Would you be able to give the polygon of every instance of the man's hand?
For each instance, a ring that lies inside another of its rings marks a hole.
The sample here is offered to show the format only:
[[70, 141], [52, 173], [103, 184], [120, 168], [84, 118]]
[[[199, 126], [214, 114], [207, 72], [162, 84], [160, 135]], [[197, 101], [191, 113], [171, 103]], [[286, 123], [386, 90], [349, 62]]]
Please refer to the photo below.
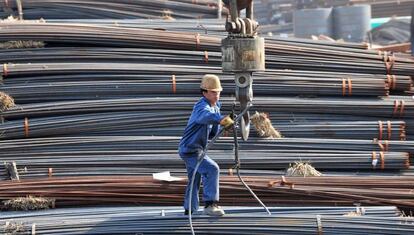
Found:
[[234, 122], [232, 118], [231, 119], [230, 115], [225, 116], [220, 122], [220, 125], [224, 127], [225, 129], [229, 129], [233, 126]]

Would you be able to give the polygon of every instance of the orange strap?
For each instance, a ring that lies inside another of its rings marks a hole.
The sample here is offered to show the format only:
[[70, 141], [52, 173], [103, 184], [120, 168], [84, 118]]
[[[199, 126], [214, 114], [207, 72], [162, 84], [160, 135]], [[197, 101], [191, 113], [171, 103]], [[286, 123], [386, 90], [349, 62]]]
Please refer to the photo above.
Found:
[[52, 177], [53, 173], [53, 168], [48, 168], [48, 174], [49, 178]]
[[396, 60], [396, 58], [394, 54], [393, 54], [388, 58], [389, 62], [390, 62], [394, 64]]
[[388, 62], [388, 55], [387, 51], [384, 51], [383, 57], [383, 61], [386, 62]]
[[382, 170], [386, 169], [385, 168], [385, 160], [384, 153], [382, 152], [380, 152], [381, 167]]
[[388, 152], [386, 151], [388, 151], [389, 144], [388, 140], [385, 140], [384, 142], [385, 146], [384, 151]]
[[27, 117], [25, 117], [24, 122], [24, 129], [26, 139], [28, 136], [29, 138], [29, 121]]
[[390, 89], [392, 88], [391, 82], [392, 84], [391, 79], [391, 75], [387, 74], [386, 77], [387, 75], [387, 83]]
[[392, 86], [391, 84], [391, 89], [393, 89], [393, 91], [396, 87], [396, 80], [397, 80], [395, 75], [391, 75], [391, 82]]
[[174, 75], [172, 75], [172, 90], [175, 95], [176, 93], [176, 76]]
[[405, 123], [404, 123], [400, 125], [400, 129], [399, 134], [400, 140], [406, 140], [406, 138], [405, 131], [406, 127]]
[[294, 187], [294, 183], [288, 182], [285, 177], [286, 176], [282, 176], [282, 179], [280, 185], [283, 186], [288, 185], [292, 190]]
[[382, 143], [379, 142], [377, 143], [381, 151], [386, 151]]
[[8, 76], [8, 69], [7, 64], [3, 64], [3, 75], [4, 77]]
[[372, 168], [375, 169], [377, 164], [377, 160], [376, 153], [375, 151], [373, 152], [372, 153]]
[[402, 100], [400, 102], [400, 111], [399, 116], [400, 118], [403, 117], [404, 114], [405, 102], [406, 101]]
[[208, 51], [204, 51], [204, 59], [205, 63], [208, 63]]
[[394, 63], [392, 62], [385, 62], [385, 66], [386, 68], [387, 74], [391, 74], [390, 75], [392, 74], [392, 70]]
[[196, 42], [196, 49], [199, 50], [200, 46], [200, 35], [198, 32], [195, 36]]
[[274, 181], [269, 181], [267, 186], [269, 187], [267, 188], [272, 188], [274, 185], [278, 183], [278, 181], [272, 180]]
[[392, 116], [394, 116], [392, 117], [396, 116], [397, 110], [398, 112], [399, 104], [399, 100], [395, 100], [394, 103], [394, 108]]
[[392, 128], [391, 121], [387, 121], [387, 132], [388, 140], [391, 140]]
[[[347, 90], [348, 87], [348, 96], [352, 96], [352, 82], [351, 78], [348, 77], [348, 78], [345, 79], [344, 77], [342, 80], [342, 95], [345, 96], [346, 96]], [[347, 83], [348, 81], [348, 85]]]
[[342, 95], [345, 96], [346, 94], [346, 79], [343, 78], [342, 81]]
[[378, 53], [378, 54], [381, 60], [382, 58], [383, 60], [383, 52], [379, 50]]
[[383, 125], [382, 121], [378, 121], [379, 128], [378, 139], [378, 140], [382, 140], [383, 134]]

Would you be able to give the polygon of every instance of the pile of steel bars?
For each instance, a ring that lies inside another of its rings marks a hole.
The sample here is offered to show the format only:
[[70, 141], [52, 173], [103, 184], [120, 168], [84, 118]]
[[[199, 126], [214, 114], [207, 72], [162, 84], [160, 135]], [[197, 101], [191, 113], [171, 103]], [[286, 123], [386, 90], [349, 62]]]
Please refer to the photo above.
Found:
[[[149, 95], [156, 96], [198, 95], [198, 89], [201, 77], [208, 72], [221, 75], [224, 88], [223, 95], [228, 96], [233, 95], [234, 85], [234, 78], [227, 75], [222, 75], [219, 67], [204, 66], [200, 54], [199, 65], [186, 66], [187, 59], [177, 60], [177, 64], [137, 63], [110, 63], [106, 62], [98, 63], [61, 63], [7, 64], [7, 75], [3, 79], [3, 84], [0, 89], [9, 94], [19, 103], [93, 99], [114, 98], [124, 98], [145, 97]], [[254, 91], [256, 96], [283, 95], [303, 95], [353, 97], [364, 96], [386, 96], [390, 90], [409, 90], [411, 86], [411, 78], [406, 76], [395, 77], [392, 81], [385, 76], [381, 76], [353, 74], [334, 74], [314, 73], [286, 72], [279, 70], [270, 70], [265, 73], [259, 73], [255, 75]], [[166, 59], [158, 57], [159, 63]], [[142, 58], [150, 60], [150, 56], [146, 56]], [[198, 61], [196, 56], [194, 62]]]
[[[96, 213], [96, 217], [122, 216], [140, 216], [144, 214], [153, 216], [157, 216], [164, 212], [165, 216], [172, 215], [182, 215], [182, 208], [173, 206], [163, 207], [159, 207], [121, 206], [107, 206], [105, 207], [73, 208], [65, 208], [49, 210], [26, 212], [16, 212], [6, 211], [0, 215], [0, 219], [4, 219], [11, 220], [21, 218], [24, 213], [26, 218], [34, 219], [32, 217], [40, 218], [44, 217], [44, 218], [72, 216], [86, 216]], [[354, 214], [356, 216], [379, 217], [384, 217], [388, 218], [395, 217], [399, 217], [403, 215], [401, 211], [397, 208], [393, 206], [366, 206], [357, 205], [348, 207], [344, 206], [332, 207], [268, 207], [272, 214], [277, 215], [295, 215], [299, 214], [308, 215], [345, 216]], [[230, 215], [243, 215], [252, 213], [254, 214], [263, 212], [263, 208], [257, 207], [231, 206], [226, 206], [225, 209]]]
[[[79, 148], [66, 149], [58, 147], [50, 152], [35, 152], [31, 151], [21, 152], [5, 152], [2, 157], [3, 162], [15, 162], [19, 171], [20, 178], [27, 178], [57, 176], [81, 176], [104, 175], [147, 175], [166, 170], [181, 174], [185, 166], [175, 150], [159, 150], [155, 157], [151, 151], [125, 151], [117, 150], [116, 146], [112, 151], [85, 151]], [[340, 170], [344, 171], [359, 170], [370, 170], [377, 172], [408, 169], [409, 165], [409, 153], [397, 152], [370, 152], [333, 150], [329, 151], [307, 150], [282, 150], [246, 150], [238, 154], [243, 162], [243, 169], [250, 170], [286, 170], [291, 163], [300, 161], [309, 163], [319, 170]], [[232, 168], [234, 164], [233, 152], [228, 150], [216, 150], [211, 152], [211, 156], [224, 170]], [[0, 170], [5, 171], [2, 165]]]
[[[9, 139], [46, 137], [75, 135], [111, 135], [120, 136], [124, 135], [159, 136], [181, 136], [187, 122], [186, 117], [190, 115], [190, 111], [170, 112], [160, 108], [160, 110], [146, 111], [114, 112], [57, 116], [60, 114], [45, 117], [31, 118], [27, 116], [23, 119], [18, 119], [4, 122], [0, 124], [0, 139]], [[406, 135], [405, 122], [394, 120], [362, 121], [327, 121], [309, 122], [301, 122], [291, 123], [288, 118], [285, 122], [273, 121], [273, 126], [279, 130], [284, 137], [309, 138], [359, 139], [400, 140], [406, 140]], [[254, 128], [252, 124], [251, 132], [254, 136]]]
[[[163, 169], [175, 172], [182, 173], [184, 168], [183, 163], [177, 153], [179, 137], [125, 136], [92, 136], [88, 137], [64, 137], [3, 140], [0, 149], [2, 153], [2, 162], [16, 162], [20, 173], [23, 178], [76, 175], [138, 175], [147, 175]], [[251, 137], [251, 141], [241, 144], [242, 150], [239, 154], [243, 164], [243, 169], [252, 170], [284, 170], [288, 168], [290, 163], [301, 161], [310, 163], [319, 170], [326, 171], [335, 169], [345, 171], [365, 170], [380, 172], [408, 169], [410, 160], [407, 152], [414, 153], [412, 141], [383, 141], [319, 139], [303, 139], [287, 138], [276, 140], [263, 140]], [[231, 138], [223, 138], [214, 146], [210, 156], [219, 162], [220, 166], [224, 169], [232, 168], [234, 152]], [[5, 172], [4, 165], [0, 171]], [[8, 179], [5, 174], [2, 179]]]
[[[3, 22], [0, 41], [19, 40], [36, 40], [48, 43], [62, 43], [76, 45], [82, 44], [91, 45], [133, 47], [149, 48], [197, 50], [212, 52], [220, 52], [220, 37], [204, 36], [199, 34], [142, 29], [108, 26], [55, 23], [23, 23]], [[268, 69], [299, 69], [344, 72], [353, 72], [373, 74], [405, 75], [412, 76], [414, 72], [412, 59], [396, 55], [390, 55], [385, 53], [379, 54], [374, 50], [355, 49], [336, 43], [300, 41], [279, 39], [268, 39], [266, 43], [266, 61]]]
[[[124, 151], [132, 151], [136, 150], [143, 151], [154, 151], [155, 148], [157, 153], [166, 150], [175, 150], [176, 152], [180, 137], [154, 136], [90, 136], [82, 137], [79, 136], [75, 137], [30, 138], [28, 139], [6, 140], [1, 140], [0, 151], [3, 153], [20, 153], [29, 152], [36, 153], [53, 152], [58, 149], [68, 151], [71, 149], [80, 149], [84, 151]], [[414, 153], [414, 148], [413, 141], [364, 140], [342, 139], [293, 138], [284, 138], [275, 140], [267, 139], [252, 138], [240, 145], [240, 147], [243, 151], [250, 150], [261, 150], [265, 152], [272, 150], [294, 150], [298, 151], [305, 150], [331, 150], [336, 151], [341, 150], [348, 151], [405, 152]], [[228, 137], [223, 137], [214, 145], [213, 149], [220, 150], [233, 150], [232, 138]]]
[[[32, 82], [24, 84], [10, 84], [0, 85], [0, 89], [14, 98], [15, 101], [20, 104], [41, 102], [102, 99], [129, 98], [135, 98], [153, 96], [167, 96], [171, 97], [178, 96], [199, 95], [199, 83], [200, 79], [187, 79], [180, 75], [165, 75], [156, 80], [140, 80], [136, 75], [120, 75], [116, 81], [110, 81], [106, 80], [102, 81], [44, 82], [33, 82], [38, 78], [26, 76], [24, 80], [32, 80]], [[388, 94], [388, 88], [384, 81], [379, 79], [355, 79], [352, 85], [352, 91], [349, 92], [343, 79], [317, 79], [285, 77], [262, 78], [257, 76], [254, 84], [256, 96], [269, 96], [274, 94], [285, 95], [296, 95], [349, 97], [384, 96]], [[234, 78], [227, 79], [223, 77], [222, 81], [224, 89], [222, 95], [227, 96], [232, 96], [234, 84]], [[113, 78], [117, 75], [104, 74], [101, 79]], [[86, 78], [89, 74], [77, 75]], [[195, 75], [194, 77], [201, 77], [201, 75]]]
[[[225, 36], [228, 33], [225, 30], [225, 19], [178, 19], [174, 20], [144, 19], [100, 19], [96, 20], [90, 19], [66, 19], [62, 20], [45, 20], [45, 22], [50, 23], [67, 23], [86, 24], [90, 24], [106, 26], [113, 26], [129, 28], [133, 28], [150, 29], [166, 31], [175, 31], [197, 33], [209, 35]], [[264, 30], [260, 26], [257, 31], [261, 32]]]
[[[385, 125], [389, 125], [388, 121], [382, 121], [375, 117], [359, 115], [341, 115], [322, 113], [315, 114], [309, 113], [300, 113], [300, 109], [296, 112], [292, 112], [286, 113], [276, 111], [267, 113], [272, 122], [275, 127], [293, 125], [328, 125], [331, 123], [336, 123], [346, 121], [354, 122], [358, 121], [369, 122], [373, 123], [377, 121], [379, 129], [385, 130]], [[405, 117], [404, 120], [406, 124], [405, 126], [406, 138], [412, 141], [412, 134], [414, 134], [414, 120], [410, 117]], [[381, 137], [381, 131], [378, 131], [378, 140], [385, 137], [385, 131]], [[407, 100], [400, 97], [398, 98], [402, 100]]]
[[[139, 18], [144, 19], [163, 19], [186, 18], [218, 18], [217, 2], [212, 0], [191, 1], [187, 0], [169, 0], [165, 1], [159, 0], [141, 0], [137, 1], [119, 0], [82, 1], [78, 0], [24, 0], [22, 3], [22, 11], [24, 19], [38, 19], [42, 18], [47, 19], [135, 19]], [[19, 16], [17, 1], [3, 1], [1, 5], [0, 17], [4, 18], [10, 15]], [[226, 12], [225, 8], [222, 13]]]
[[[401, 99], [361, 99], [355, 98], [349, 99], [329, 98], [309, 98], [275, 97], [256, 97], [253, 110], [265, 112], [297, 112], [299, 109], [301, 113], [320, 113], [350, 115], [358, 115], [387, 118], [396, 118], [413, 117], [414, 113], [414, 101]], [[166, 111], [170, 110], [191, 112], [193, 104], [199, 99], [193, 97], [177, 96], [172, 97], [145, 98], [123, 99], [112, 99], [52, 102], [23, 104], [10, 109], [0, 114], [4, 119], [8, 120], [50, 116], [53, 115], [66, 115], [123, 111], [129, 112], [134, 111], [157, 111], [162, 110]], [[224, 97], [222, 110], [224, 113], [230, 111], [234, 98], [228, 98]]]
[[[255, 191], [262, 201], [270, 206], [281, 205], [285, 206], [290, 205], [351, 205], [355, 202], [359, 202], [363, 205], [391, 205], [413, 210], [414, 206], [412, 194], [413, 177], [393, 176], [353, 176], [349, 177], [337, 176], [313, 177], [270, 177], [250, 176], [244, 178], [247, 184]], [[5, 200], [13, 197], [31, 195], [56, 198], [56, 205], [92, 205], [116, 203], [146, 205], [180, 205], [182, 201], [186, 180], [170, 182], [157, 181], [148, 176], [105, 176], [93, 177], [62, 177], [32, 180], [10, 181], [0, 181], [0, 199]], [[253, 205], [257, 203], [239, 181], [238, 176], [222, 176], [220, 180], [221, 194], [220, 202], [224, 205]]]
[[[311, 234], [320, 233], [329, 234], [333, 233], [360, 234], [374, 233], [379, 234], [410, 234], [414, 226], [412, 217], [398, 217], [398, 213], [395, 207], [349, 207], [327, 208], [323, 207], [295, 208], [285, 208], [281, 207], [269, 208], [273, 212], [271, 216], [264, 215], [260, 208], [248, 207], [225, 207], [226, 216], [213, 219], [195, 213], [193, 220], [197, 234]], [[21, 231], [29, 233], [64, 234], [128, 234], [132, 233], [159, 234], [189, 234], [187, 219], [179, 208], [173, 207], [92, 207], [81, 209], [64, 209], [25, 213], [8, 212], [0, 214], [0, 226], [3, 231], [12, 226], [21, 224]]]

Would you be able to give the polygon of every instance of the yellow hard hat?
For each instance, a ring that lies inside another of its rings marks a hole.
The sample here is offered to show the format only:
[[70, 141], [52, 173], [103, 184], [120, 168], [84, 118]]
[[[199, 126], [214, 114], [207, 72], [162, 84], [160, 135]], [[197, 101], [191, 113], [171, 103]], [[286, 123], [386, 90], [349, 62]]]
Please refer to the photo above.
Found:
[[213, 91], [221, 91], [223, 90], [219, 77], [215, 75], [211, 74], [207, 74], [203, 76], [202, 81], [200, 87], [201, 89]]

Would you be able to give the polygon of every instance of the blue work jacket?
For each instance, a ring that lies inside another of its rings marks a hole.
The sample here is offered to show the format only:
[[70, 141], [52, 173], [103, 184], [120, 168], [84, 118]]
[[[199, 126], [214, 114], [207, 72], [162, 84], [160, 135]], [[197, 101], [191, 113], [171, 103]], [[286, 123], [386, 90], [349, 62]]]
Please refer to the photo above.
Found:
[[215, 107], [211, 106], [208, 100], [204, 97], [203, 97], [194, 105], [193, 110], [186, 127], [183, 135], [180, 141], [179, 148], [179, 152], [180, 156], [198, 156], [206, 146], [208, 142], [208, 139], [214, 137], [218, 132], [220, 127], [219, 124], [223, 117], [220, 112], [221, 104], [220, 102], [217, 102]]

